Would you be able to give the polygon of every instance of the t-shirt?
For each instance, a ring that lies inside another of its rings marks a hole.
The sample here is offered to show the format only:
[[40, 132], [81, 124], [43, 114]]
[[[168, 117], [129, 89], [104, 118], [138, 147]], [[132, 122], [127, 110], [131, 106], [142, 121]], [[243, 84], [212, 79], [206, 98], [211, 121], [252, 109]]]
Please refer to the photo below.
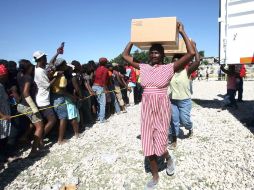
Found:
[[234, 75], [228, 75], [227, 78], [227, 89], [234, 90], [236, 90], [237, 83], [236, 82], [236, 76]]
[[242, 65], [240, 71], [239, 71], [241, 79], [242, 78], [246, 76], [246, 69], [244, 65]]
[[170, 83], [170, 98], [176, 100], [183, 100], [191, 98], [190, 85], [190, 80], [188, 77], [187, 70], [185, 69], [181, 70], [183, 71], [177, 72], [175, 73]]
[[129, 78], [128, 82], [136, 83], [137, 81], [136, 73], [133, 67], [131, 66], [127, 66], [126, 69], [126, 76], [130, 77]]
[[101, 66], [99, 67], [98, 67], [95, 73], [95, 78], [94, 83], [102, 87], [105, 87], [107, 83], [109, 77], [108, 73], [108, 69], [106, 67], [102, 66]]
[[19, 88], [21, 96], [21, 101], [20, 103], [26, 106], [28, 106], [27, 102], [26, 101], [24, 95], [23, 97], [23, 92], [25, 85], [26, 82], [30, 83], [30, 91], [29, 93], [33, 100], [35, 100], [36, 92], [37, 91], [36, 84], [35, 85], [34, 81], [31, 76], [27, 75], [23, 75], [22, 73], [18, 73], [17, 78]]
[[65, 88], [67, 85], [67, 78], [66, 80], [65, 76], [63, 76], [56, 78], [56, 79], [52, 86], [51, 91], [53, 93], [61, 93], [64, 87]]
[[35, 75], [34, 80], [37, 86], [38, 90], [36, 97], [36, 102], [39, 107], [47, 106], [50, 105], [50, 83], [45, 69], [38, 67], [36, 67], [35, 70]]
[[8, 81], [6, 85], [7, 89], [9, 89], [13, 86], [17, 86], [17, 72], [10, 72], [12, 73], [8, 73]]
[[65, 76], [67, 80], [67, 84], [66, 88], [67, 92], [73, 95], [74, 93], [75, 88], [74, 87], [72, 79], [75, 77], [76, 78], [77, 77], [76, 73], [70, 72], [69, 71], [65, 73]]
[[118, 80], [118, 76], [120, 79], [120, 73], [119, 72], [114, 70], [113, 73], [112, 78], [113, 76], [113, 81], [115, 86], [119, 87], [120, 85]]

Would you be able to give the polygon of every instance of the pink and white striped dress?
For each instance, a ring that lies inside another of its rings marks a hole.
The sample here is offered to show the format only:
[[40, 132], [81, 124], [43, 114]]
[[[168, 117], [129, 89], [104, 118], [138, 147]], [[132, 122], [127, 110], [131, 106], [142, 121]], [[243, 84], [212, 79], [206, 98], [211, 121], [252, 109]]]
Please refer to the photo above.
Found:
[[158, 65], [152, 66], [148, 64], [140, 64], [140, 72], [141, 84], [144, 89], [142, 97], [141, 118], [141, 136], [143, 152], [145, 156], [149, 156], [154, 155], [160, 156], [164, 154], [167, 148], [169, 127], [171, 116], [171, 106], [169, 98], [167, 94], [167, 89], [169, 85], [170, 81], [174, 74], [174, 64]]

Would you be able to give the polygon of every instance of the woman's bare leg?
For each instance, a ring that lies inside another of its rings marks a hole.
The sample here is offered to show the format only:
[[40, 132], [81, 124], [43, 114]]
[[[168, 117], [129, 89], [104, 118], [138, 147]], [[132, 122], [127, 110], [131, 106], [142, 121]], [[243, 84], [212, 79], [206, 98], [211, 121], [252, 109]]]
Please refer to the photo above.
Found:
[[44, 126], [42, 121], [41, 121], [39, 122], [38, 122], [34, 124], [35, 128], [34, 139], [31, 152], [32, 154], [37, 152], [38, 150], [41, 146], [44, 129]]
[[58, 144], [63, 144], [65, 142], [64, 137], [66, 129], [67, 124], [67, 120], [65, 119], [61, 119], [60, 122], [59, 129]]
[[151, 156], [148, 157], [150, 163], [152, 175], [153, 176], [153, 180], [154, 182], [158, 182], [159, 178], [158, 169], [157, 160], [157, 156], [155, 155]]
[[78, 119], [73, 119], [71, 122], [75, 135], [78, 139], [79, 136], [79, 124], [77, 120]]
[[54, 126], [55, 125], [57, 121], [55, 116], [53, 115], [47, 117], [47, 122], [45, 126], [44, 132], [44, 136], [48, 135], [48, 134]]

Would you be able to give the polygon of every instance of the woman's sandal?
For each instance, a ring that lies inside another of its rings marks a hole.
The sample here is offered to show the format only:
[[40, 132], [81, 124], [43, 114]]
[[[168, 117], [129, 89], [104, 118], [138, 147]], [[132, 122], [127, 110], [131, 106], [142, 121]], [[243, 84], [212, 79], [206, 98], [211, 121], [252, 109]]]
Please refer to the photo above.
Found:
[[145, 190], [151, 190], [155, 188], [158, 183], [158, 181], [156, 181], [153, 179], [151, 179], [146, 185]]

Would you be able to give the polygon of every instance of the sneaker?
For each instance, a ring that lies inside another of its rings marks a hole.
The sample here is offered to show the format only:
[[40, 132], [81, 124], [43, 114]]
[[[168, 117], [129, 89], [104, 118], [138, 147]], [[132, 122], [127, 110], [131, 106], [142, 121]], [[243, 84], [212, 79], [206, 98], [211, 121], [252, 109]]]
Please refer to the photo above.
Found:
[[152, 179], [146, 184], [145, 189], [146, 190], [150, 190], [155, 189], [155, 188], [158, 183], [159, 182]]
[[172, 155], [174, 154], [172, 154], [167, 162], [167, 166], [166, 171], [167, 175], [170, 176], [174, 175], [175, 171], [175, 157]]

